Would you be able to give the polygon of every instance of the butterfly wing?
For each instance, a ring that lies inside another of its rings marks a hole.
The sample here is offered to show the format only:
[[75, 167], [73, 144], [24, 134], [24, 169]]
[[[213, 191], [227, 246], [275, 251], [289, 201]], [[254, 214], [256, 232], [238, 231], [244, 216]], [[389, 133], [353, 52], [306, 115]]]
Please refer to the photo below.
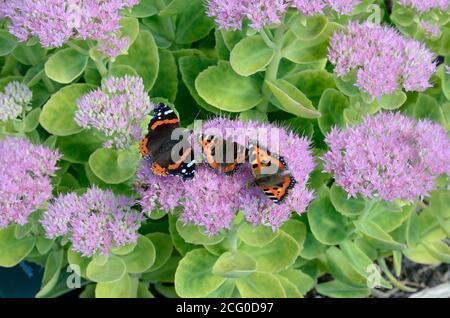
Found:
[[142, 156], [147, 160], [151, 161], [153, 156], [163, 149], [164, 145], [170, 141], [172, 133], [176, 128], [179, 128], [179, 120], [174, 111], [170, 109], [167, 105], [160, 103], [154, 111], [154, 115], [150, 122], [148, 126], [148, 132], [146, 136], [141, 141], [139, 149]]
[[[140, 153], [146, 160], [150, 161], [153, 173], [160, 176], [167, 176], [176, 175], [181, 176], [184, 180], [193, 178], [195, 170], [195, 163], [193, 159], [193, 153], [191, 145], [188, 143], [179, 150], [179, 155], [171, 153], [175, 146], [179, 145], [180, 140], [172, 140], [172, 134], [174, 130], [180, 127], [179, 120], [174, 111], [168, 106], [160, 103], [154, 112], [154, 116], [151, 120], [148, 127], [148, 133], [143, 139], [140, 144]], [[175, 159], [172, 158], [174, 154]]]
[[209, 135], [207, 136], [202, 136], [200, 139], [204, 161], [208, 164], [209, 167], [219, 172], [231, 175], [237, 170], [239, 166], [247, 160], [248, 154], [247, 149], [243, 146], [230, 140], [225, 140], [215, 136]]
[[277, 204], [281, 203], [288, 194], [289, 190], [295, 186], [296, 182], [290, 173], [284, 160], [283, 157], [272, 155], [268, 150], [256, 145], [251, 145], [249, 151], [250, 162], [253, 175], [256, 183], [260, 189], [264, 192], [267, 197]]

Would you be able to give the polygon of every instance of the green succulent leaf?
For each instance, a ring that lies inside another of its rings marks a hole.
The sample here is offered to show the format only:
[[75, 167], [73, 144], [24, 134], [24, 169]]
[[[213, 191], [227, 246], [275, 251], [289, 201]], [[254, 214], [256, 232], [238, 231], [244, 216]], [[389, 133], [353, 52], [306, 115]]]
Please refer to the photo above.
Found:
[[16, 48], [17, 44], [17, 40], [10, 33], [5, 30], [0, 30], [0, 56], [5, 56], [11, 53]]
[[128, 10], [124, 10], [123, 13], [124, 15], [137, 18], [144, 18], [155, 15], [158, 13], [158, 9], [154, 0], [142, 0], [137, 4], [130, 9]]
[[287, 297], [282, 284], [274, 275], [269, 273], [265, 273], [255, 272], [249, 276], [242, 278], [236, 279], [236, 285], [238, 290], [240, 294], [243, 298], [282, 298]]
[[155, 261], [156, 255], [155, 247], [149, 237], [143, 236], [139, 236], [136, 247], [130, 253], [120, 256], [120, 258], [125, 264], [127, 273], [142, 273], [149, 269], [153, 265]]
[[140, 158], [139, 152], [132, 150], [123, 150], [107, 149], [101, 148], [92, 153], [89, 158], [89, 165], [95, 175], [103, 181], [109, 184], [119, 184], [132, 178], [135, 174]]
[[94, 258], [88, 265], [86, 269], [86, 276], [91, 280], [99, 283], [114, 282], [120, 280], [126, 273], [126, 266], [124, 261], [118, 257], [114, 256], [109, 257], [101, 258], [100, 259]]
[[46, 296], [55, 286], [57, 284], [63, 262], [64, 251], [61, 249], [54, 251], [49, 254], [45, 265], [45, 269], [43, 277], [40, 291], [36, 294], [35, 298], [41, 298]]
[[133, 44], [132, 44], [128, 50], [128, 54], [117, 57], [112, 66], [125, 65], [132, 67], [143, 79], [146, 90], [150, 90], [154, 85], [158, 75], [160, 61], [157, 47], [154, 39], [152, 35], [149, 31], [141, 30]]
[[218, 258], [204, 249], [197, 249], [187, 253], [185, 257], [180, 262], [175, 275], [175, 287], [177, 294], [181, 297], [191, 297], [195, 298], [200, 297], [205, 297], [219, 288], [226, 280], [226, 278], [214, 275], [212, 269]]
[[205, 101], [199, 94], [196, 89], [195, 85], [196, 79], [200, 73], [201, 73], [209, 67], [215, 65], [216, 61], [213, 59], [203, 57], [193, 56], [183, 56], [178, 60], [181, 76], [183, 81], [192, 96], [199, 106], [210, 112], [214, 113], [218, 113], [221, 111], [217, 108], [212, 106]]
[[396, 241], [378, 225], [372, 221], [368, 220], [362, 221], [354, 222], [354, 224], [358, 230], [368, 237], [378, 242], [383, 245], [393, 249], [400, 250], [404, 249], [405, 247], [404, 245]]
[[150, 94], [153, 98], [156, 97], [160, 97], [165, 98], [169, 101], [173, 103], [176, 98], [178, 87], [178, 72], [177, 65], [175, 59], [173, 55], [169, 50], [165, 49], [159, 49], [160, 64], [158, 76], [154, 86], [150, 92]]
[[92, 259], [91, 258], [82, 256], [82, 255], [70, 248], [67, 252], [67, 258], [69, 265], [74, 272], [75, 272], [82, 277], [87, 278], [87, 276], [86, 271], [88, 266]]
[[286, 221], [281, 228], [281, 230], [292, 237], [296, 241], [300, 248], [300, 252], [302, 250], [305, 242], [307, 233], [307, 229], [306, 225], [302, 222], [294, 219], [289, 219], [291, 220]]
[[315, 280], [308, 275], [297, 269], [291, 269], [279, 273], [279, 275], [284, 277], [294, 284], [301, 294], [305, 294], [308, 292], [313, 288], [315, 284]]
[[173, 250], [173, 246], [171, 238], [169, 234], [163, 233], [151, 233], [146, 235], [147, 238], [151, 240], [154, 246], [156, 254], [154, 263], [148, 271], [154, 271], [160, 268], [165, 265], [168, 260], [169, 260]]
[[54, 240], [43, 238], [45, 237], [38, 236], [36, 242], [36, 247], [38, 251], [41, 255], [43, 255], [47, 254], [54, 245], [55, 244]]
[[72, 163], [84, 163], [88, 162], [90, 155], [98, 149], [102, 147], [103, 139], [99, 136], [93, 133], [93, 131], [82, 131], [82, 132], [69, 136], [59, 137], [57, 141], [58, 147], [61, 151], [63, 155], [63, 159]]
[[359, 272], [352, 263], [340, 249], [336, 247], [332, 246], [326, 251], [327, 263], [331, 273], [336, 279], [348, 285], [356, 287], [365, 287], [367, 283], [366, 277]]
[[348, 234], [346, 230], [347, 224], [347, 219], [335, 209], [330, 199], [330, 194], [328, 188], [322, 187], [318, 193], [316, 200], [311, 203], [307, 211], [308, 221], [315, 238], [322, 243], [328, 245], [333, 245], [338, 244], [344, 240]]
[[296, 286], [296, 285], [286, 278], [286, 277], [278, 275], [275, 275], [276, 279], [280, 282], [283, 288], [287, 298], [303, 298], [303, 295]]
[[380, 106], [384, 109], [389, 110], [394, 110], [399, 108], [406, 102], [407, 98], [406, 94], [402, 91], [400, 91], [394, 93], [390, 95], [385, 95], [380, 98], [379, 101]]
[[185, 224], [179, 219], [176, 224], [176, 228], [179, 234], [187, 243], [196, 244], [208, 245], [212, 245], [216, 244], [220, 242], [224, 239], [223, 235], [218, 234], [214, 236], [209, 236], [203, 232], [201, 228], [192, 224]]
[[345, 127], [344, 110], [349, 107], [349, 103], [347, 98], [340, 92], [334, 89], [327, 89], [323, 94], [320, 100], [318, 110], [322, 115], [318, 120], [320, 129], [325, 135], [331, 131], [332, 127], [336, 126], [339, 127]]
[[269, 64], [273, 58], [274, 54], [274, 50], [266, 45], [264, 41], [260, 35], [253, 36], [242, 39], [238, 44], [236, 44], [231, 52], [230, 59], [230, 63], [234, 71], [241, 76], [249, 76], [265, 69]]
[[12, 267], [16, 265], [21, 261], [31, 252], [35, 245], [36, 239], [35, 237], [29, 237], [18, 239], [15, 236], [15, 226], [9, 226], [0, 230], [0, 266], [5, 267]]
[[237, 233], [237, 237], [241, 240], [246, 244], [251, 246], [260, 247], [265, 246], [274, 240], [278, 237], [279, 233], [278, 231], [274, 231], [270, 228], [262, 225], [258, 225], [255, 227], [248, 223], [244, 223], [239, 226]]
[[283, 49], [283, 57], [293, 62], [301, 64], [314, 62], [327, 57], [330, 36], [337, 30], [342, 29], [342, 26], [331, 21], [318, 36], [310, 40], [306, 40], [296, 37], [293, 32], [290, 36], [285, 36], [285, 45]]
[[367, 288], [359, 288], [347, 285], [339, 281], [335, 280], [329, 282], [318, 284], [316, 288], [317, 292], [324, 296], [336, 298], [361, 298], [366, 297], [370, 295], [370, 290]]
[[199, 95], [209, 104], [222, 110], [233, 112], [240, 112], [251, 109], [262, 101], [262, 97], [258, 80], [252, 77], [243, 77], [234, 72], [231, 66], [228, 62], [220, 62], [219, 65], [210, 67], [199, 74], [195, 82], [195, 86]]
[[214, 265], [212, 269], [213, 274], [224, 277], [229, 278], [234, 278], [243, 277], [247, 276], [256, 271], [256, 262], [252, 257], [245, 253], [241, 251], [234, 252], [227, 252], [221, 255]]
[[111, 282], [101, 282], [96, 285], [95, 292], [95, 298], [136, 298], [138, 290], [138, 279], [130, 276], [130, 275], [126, 274], [118, 280]]
[[55, 54], [51, 56], [45, 64], [45, 72], [48, 77], [53, 80], [59, 83], [66, 84], [73, 82], [77, 78], [83, 73], [86, 68], [88, 61], [88, 56], [82, 54], [75, 50], [76, 49], [68, 48], [56, 52]]
[[351, 217], [356, 216], [360, 214], [364, 211], [366, 207], [366, 203], [364, 199], [360, 198], [350, 198], [348, 194], [340, 187], [335, 184], [333, 184], [330, 190], [330, 199], [332, 203], [336, 210], [345, 216]]
[[84, 129], [77, 125], [74, 119], [76, 110], [77, 110], [76, 102], [78, 98], [87, 93], [95, 87], [88, 84], [72, 84], [72, 85], [64, 87], [51, 97], [44, 106], [40, 115], [39, 121], [42, 127], [50, 133], [57, 136], [69, 136], [80, 132]]
[[46, 58], [47, 50], [43, 48], [38, 44], [31, 45], [31, 46], [25, 43], [19, 43], [13, 51], [12, 54], [19, 62], [25, 65], [30, 65], [34, 66], [40, 63]]
[[246, 253], [256, 261], [257, 267], [257, 271], [262, 272], [269, 272], [273, 273], [285, 270], [294, 263], [300, 252], [300, 247], [296, 241], [289, 235], [281, 231], [275, 239], [265, 246], [258, 248], [242, 243], [238, 250]]
[[168, 5], [159, 12], [160, 17], [166, 17], [176, 15], [183, 12], [186, 7], [188, 7], [192, 6], [198, 2], [194, 1], [191, 1], [187, 2], [184, 0], [172, 0]]
[[280, 108], [285, 111], [293, 114], [300, 117], [307, 118], [318, 118], [321, 116], [320, 112], [315, 109], [311, 101], [298, 89], [293, 85], [287, 81], [281, 79], [273, 83], [266, 80], [266, 83], [282, 107]]
[[202, 39], [208, 35], [214, 26], [214, 21], [205, 15], [204, 5], [202, 0], [191, 0], [192, 3], [190, 5], [184, 6], [183, 11], [177, 18], [175, 35], [175, 42], [179, 44], [191, 44], [191, 43]]
[[315, 39], [320, 36], [322, 32], [326, 30], [328, 23], [328, 19], [323, 15], [315, 15], [310, 17], [308, 16], [298, 16], [291, 25], [290, 29], [294, 34], [298, 38], [305, 41], [310, 41]]

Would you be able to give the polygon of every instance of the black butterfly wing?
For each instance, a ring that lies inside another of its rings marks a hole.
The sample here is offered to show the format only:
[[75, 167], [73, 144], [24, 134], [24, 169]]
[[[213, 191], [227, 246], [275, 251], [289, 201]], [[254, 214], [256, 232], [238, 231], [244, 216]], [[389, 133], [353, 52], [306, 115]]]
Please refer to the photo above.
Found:
[[181, 176], [184, 180], [193, 178], [196, 166], [193, 160], [193, 153], [191, 145], [187, 142], [180, 144], [181, 139], [187, 141], [187, 135], [179, 136], [178, 140], [172, 139], [172, 135], [175, 129], [180, 128], [179, 120], [174, 111], [168, 106], [160, 103], [154, 112], [154, 116], [150, 122], [148, 128], [148, 133], [141, 143], [140, 150], [143, 157], [152, 162], [152, 169], [155, 174], [162, 176], [176, 175]]

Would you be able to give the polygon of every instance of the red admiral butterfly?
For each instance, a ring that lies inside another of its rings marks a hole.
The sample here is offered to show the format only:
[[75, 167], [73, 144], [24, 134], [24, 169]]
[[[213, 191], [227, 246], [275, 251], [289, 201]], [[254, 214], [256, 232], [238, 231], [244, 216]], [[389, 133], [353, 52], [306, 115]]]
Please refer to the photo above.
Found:
[[[141, 142], [139, 147], [141, 155], [148, 161], [151, 162], [151, 168], [154, 174], [161, 176], [181, 176], [185, 181], [194, 177], [196, 166], [193, 156], [193, 150], [188, 140], [187, 136], [180, 136], [186, 144], [180, 144], [180, 140], [176, 140], [172, 139], [172, 134], [174, 130], [180, 127], [179, 119], [173, 110], [161, 102], [154, 111], [154, 116], [151, 120], [148, 127], [148, 132]], [[177, 154], [175, 147], [182, 146]]]

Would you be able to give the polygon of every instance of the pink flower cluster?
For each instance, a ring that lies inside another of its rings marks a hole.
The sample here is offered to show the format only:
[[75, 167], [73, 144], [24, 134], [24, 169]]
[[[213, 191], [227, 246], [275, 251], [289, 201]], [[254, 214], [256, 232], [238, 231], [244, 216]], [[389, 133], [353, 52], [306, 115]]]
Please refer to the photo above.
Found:
[[290, 6], [297, 9], [305, 15], [324, 14], [324, 9], [328, 7], [337, 12], [343, 14], [350, 14], [354, 7], [360, 3], [360, 0], [207, 0], [207, 13], [210, 17], [214, 17], [220, 28], [225, 29], [237, 30], [242, 28], [244, 20], [248, 20], [252, 28], [258, 30], [268, 25], [281, 23], [283, 16]]
[[449, 0], [398, 0], [399, 3], [404, 6], [409, 6], [422, 13], [433, 9], [437, 9], [445, 12], [449, 10], [450, 2]]
[[78, 38], [86, 40], [94, 40], [99, 42], [99, 49], [108, 56], [113, 58], [120, 54], [127, 45], [128, 39], [120, 37], [120, 10], [131, 7], [137, 4], [140, 0], [25, 0], [0, 0], [0, 17], [5, 17], [11, 20], [9, 31], [21, 41], [26, 41], [32, 36], [38, 37], [42, 46], [50, 48], [61, 46], [71, 38]]
[[427, 196], [434, 187], [435, 178], [442, 173], [450, 174], [450, 139], [443, 128], [439, 125], [427, 120], [416, 121], [398, 113], [381, 113], [375, 116], [367, 116], [362, 124], [344, 129], [333, 129], [325, 139], [330, 149], [323, 157], [325, 164], [325, 171], [334, 174], [336, 184], [344, 188], [350, 197], [355, 197], [359, 194], [365, 197], [372, 198], [377, 197], [384, 200], [391, 201], [397, 199], [412, 201], [420, 197]]
[[27, 139], [12, 137], [8, 137], [0, 141], [0, 228], [4, 228], [10, 224], [15, 223], [23, 225], [28, 223], [28, 216], [33, 212], [39, 208], [48, 200], [52, 197], [52, 190], [51, 177], [57, 169], [56, 165], [60, 157], [59, 153], [44, 147], [31, 144]]
[[47, 210], [42, 217], [41, 222], [48, 238], [52, 239], [61, 236], [67, 236], [71, 242], [73, 250], [79, 252], [84, 256], [91, 256], [98, 252], [108, 255], [111, 248], [122, 246], [135, 243], [138, 237], [137, 231], [143, 219], [142, 215], [131, 208], [133, 202], [128, 198], [121, 196], [115, 196], [110, 190], [106, 191], [100, 189], [96, 187], [92, 187], [79, 197], [76, 193], [71, 193], [64, 195], [60, 195], [49, 205]]
[[[292, 212], [303, 213], [313, 197], [313, 193], [305, 187], [310, 174], [314, 168], [314, 162], [309, 147], [310, 142], [283, 128], [273, 125], [254, 122], [245, 122], [224, 118], [217, 118], [204, 123], [203, 128], [203, 134], [214, 131], [216, 136], [234, 141], [247, 146], [251, 139], [252, 133], [258, 130], [276, 134], [279, 142], [279, 149], [272, 143], [265, 144], [264, 140], [260, 140], [263, 146], [283, 157], [288, 164], [288, 168], [297, 182], [295, 186], [281, 204], [275, 204], [263, 194], [261, 190], [256, 186], [248, 164], [244, 164], [240, 169], [230, 176], [216, 172], [202, 165], [198, 165], [194, 180], [183, 182], [179, 177], [170, 177], [162, 178], [153, 175], [145, 162], [137, 176], [136, 189], [141, 194], [140, 204], [146, 213], [150, 213], [156, 208], [171, 210], [178, 206], [182, 207], [180, 218], [186, 223], [192, 223], [204, 227], [207, 234], [214, 235], [222, 229], [229, 228], [237, 212], [242, 210], [245, 215], [246, 220], [254, 225], [261, 224], [275, 229], [279, 227], [290, 218]], [[193, 141], [198, 139], [193, 135]]]
[[442, 32], [440, 25], [429, 21], [421, 20], [419, 24], [422, 29], [430, 36], [434, 38], [438, 38], [441, 36]]
[[96, 129], [105, 135], [108, 140], [104, 144], [105, 148], [127, 149], [134, 143], [141, 139], [142, 135], [142, 130], [140, 126], [145, 116], [154, 108], [144, 87], [142, 78], [134, 76], [127, 76], [121, 77], [110, 77], [104, 81], [101, 88], [91, 92], [83, 96], [77, 100], [77, 110], [75, 116], [75, 120], [80, 127], [91, 129]]
[[348, 26], [348, 30], [343, 32], [336, 32], [330, 40], [329, 59], [336, 66], [335, 71], [338, 76], [343, 77], [354, 71], [357, 77], [356, 85], [361, 89], [376, 98], [394, 93], [402, 87], [407, 91], [423, 91], [432, 86], [429, 80], [436, 70], [435, 55], [420, 42], [415, 40], [405, 38], [392, 28], [386, 26], [372, 25], [368, 23], [351, 22]]
[[281, 19], [288, 7], [288, 0], [209, 0], [208, 5], [207, 14], [212, 17], [215, 17], [217, 23], [221, 28], [234, 30], [241, 29], [242, 25], [244, 19], [248, 19], [252, 28], [256, 29], [260, 29], [267, 25], [281, 23]]
[[292, 0], [292, 6], [296, 8], [303, 14], [309, 16], [316, 14], [325, 14], [324, 9], [329, 8], [341, 14], [349, 15], [352, 11], [362, 0]]

